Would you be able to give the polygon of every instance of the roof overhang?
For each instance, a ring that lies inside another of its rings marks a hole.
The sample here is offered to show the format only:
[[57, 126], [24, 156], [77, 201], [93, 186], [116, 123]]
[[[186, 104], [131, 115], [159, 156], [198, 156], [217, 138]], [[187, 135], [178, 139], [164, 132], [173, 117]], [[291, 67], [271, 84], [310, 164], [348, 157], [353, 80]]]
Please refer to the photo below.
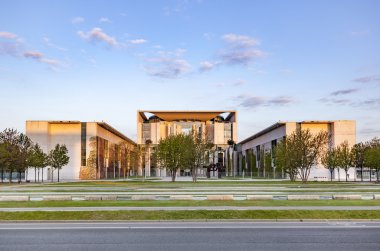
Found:
[[228, 120], [237, 112], [235, 111], [228, 110], [214, 111], [157, 111], [145, 110], [143, 111], [138, 111], [141, 117], [145, 120], [150, 119], [144, 114], [146, 113], [150, 113], [155, 115], [161, 119], [165, 121], [174, 121], [185, 120], [204, 121], [208, 121], [222, 114], [228, 113], [228, 114], [225, 119]]

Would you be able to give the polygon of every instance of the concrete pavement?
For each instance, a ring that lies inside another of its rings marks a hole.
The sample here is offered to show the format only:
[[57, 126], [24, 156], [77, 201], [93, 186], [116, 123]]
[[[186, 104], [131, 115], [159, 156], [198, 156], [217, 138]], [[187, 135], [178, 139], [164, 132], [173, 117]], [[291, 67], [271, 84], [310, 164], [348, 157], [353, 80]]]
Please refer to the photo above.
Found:
[[13, 208], [0, 208], [0, 212], [31, 212], [38, 211], [49, 212], [72, 211], [137, 211], [184, 211], [207, 210], [217, 211], [226, 210], [346, 210], [350, 211], [357, 210], [380, 210], [380, 206], [243, 206], [201, 206], [179, 207], [173, 207], [169, 206], [165, 207], [133, 207], [119, 206], [121, 207], [113, 206], [106, 206], [104, 207], [35, 207]]

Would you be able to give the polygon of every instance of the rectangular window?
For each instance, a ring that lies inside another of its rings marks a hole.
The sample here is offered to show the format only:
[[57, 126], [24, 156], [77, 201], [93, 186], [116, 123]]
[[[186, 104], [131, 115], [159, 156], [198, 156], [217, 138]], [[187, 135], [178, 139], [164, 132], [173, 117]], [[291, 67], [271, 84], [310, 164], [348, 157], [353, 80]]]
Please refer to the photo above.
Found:
[[86, 166], [86, 149], [87, 129], [86, 131], [87, 124], [86, 122], [82, 122], [81, 125], [81, 166]]

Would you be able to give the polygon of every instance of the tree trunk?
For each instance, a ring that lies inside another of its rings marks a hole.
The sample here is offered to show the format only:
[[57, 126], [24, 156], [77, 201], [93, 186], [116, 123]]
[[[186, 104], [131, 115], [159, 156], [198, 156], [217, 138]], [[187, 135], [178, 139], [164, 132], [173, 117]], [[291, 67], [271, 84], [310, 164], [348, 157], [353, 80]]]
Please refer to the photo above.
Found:
[[361, 170], [361, 182], [363, 182], [363, 166], [362, 165], [360, 166]]
[[11, 167], [9, 177], [9, 183], [12, 183], [12, 176], [13, 170]]
[[370, 183], [371, 181], [372, 183], [372, 171], [371, 173], [372, 169], [371, 167], [369, 170]]
[[58, 168], [58, 181], [59, 183], [59, 178], [60, 170], [59, 172], [60, 168]]
[[346, 173], [345, 177], [346, 175], [345, 179], [346, 177], [346, 182], [348, 182], [348, 177], [347, 179], [348, 172], [349, 171], [345, 169], [345, 175]]
[[41, 173], [42, 179], [42, 184], [43, 182], [43, 169], [42, 167]]
[[4, 180], [4, 168], [2, 168], [1, 171], [1, 181], [3, 184]]
[[176, 170], [173, 170], [172, 173], [172, 182], [175, 182], [176, 174]]
[[52, 173], [51, 181], [54, 182], [53, 173], [54, 169], [52, 167], [51, 175]]
[[35, 166], [35, 182], [36, 184], [36, 180], [37, 176], [36, 178], [37, 174], [37, 168]]
[[333, 179], [332, 176], [333, 178], [333, 173], [334, 169], [330, 169], [330, 180], [332, 183]]
[[338, 182], [340, 182], [340, 168], [338, 168]]

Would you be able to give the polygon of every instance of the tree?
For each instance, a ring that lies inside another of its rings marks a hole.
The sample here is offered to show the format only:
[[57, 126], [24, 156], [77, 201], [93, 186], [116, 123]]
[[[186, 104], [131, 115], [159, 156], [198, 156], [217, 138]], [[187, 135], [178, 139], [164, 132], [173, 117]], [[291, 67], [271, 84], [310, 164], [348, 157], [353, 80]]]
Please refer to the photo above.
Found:
[[176, 174], [179, 169], [188, 166], [190, 162], [189, 159], [190, 154], [189, 153], [189, 146], [191, 146], [193, 140], [192, 138], [193, 136], [189, 134], [185, 135], [186, 134], [178, 134], [176, 135], [171, 135], [165, 138], [166, 139], [161, 139], [158, 145], [155, 153], [158, 161], [160, 165], [167, 168], [171, 173], [172, 178], [172, 182], [175, 182]]
[[187, 139], [186, 141], [188, 144], [188, 149], [186, 150], [187, 156], [185, 157], [189, 158], [189, 165], [191, 170], [193, 183], [197, 181], [197, 170], [202, 167], [206, 164], [207, 160], [206, 152], [210, 150], [214, 145], [210, 142], [203, 138], [201, 133], [195, 133], [191, 139], [191, 140]]
[[53, 179], [53, 170], [56, 169], [58, 170], [58, 183], [59, 181], [59, 170], [64, 166], [68, 164], [70, 157], [69, 159], [67, 147], [64, 145], [57, 144], [54, 149], [49, 152], [49, 164], [52, 168], [53, 166], [52, 175], [52, 181]]
[[12, 174], [15, 170], [18, 174], [18, 181], [21, 182], [21, 175], [23, 171], [25, 171], [28, 165], [28, 156], [29, 152], [32, 142], [24, 133], [20, 133], [16, 130], [12, 129], [6, 129], [0, 133], [0, 144], [2, 144], [2, 158], [3, 165], [9, 172], [9, 182], [12, 183]]
[[242, 155], [242, 165], [243, 179], [244, 177], [245, 172], [246, 168], [246, 156], [244, 155]]
[[338, 168], [342, 168], [345, 172], [346, 176], [345, 180], [348, 181], [348, 172], [350, 167], [352, 167], [353, 161], [353, 156], [350, 148], [347, 141], [345, 141], [339, 145], [337, 149], [338, 161]]
[[361, 142], [356, 144], [355, 144], [352, 149], [352, 155], [353, 153], [352, 159], [353, 157], [353, 164], [356, 166], [354, 167], [360, 168], [361, 176], [361, 181], [363, 181], [363, 175], [364, 157], [367, 146], [363, 143]]
[[330, 179], [332, 182], [334, 170], [337, 168], [338, 168], [338, 152], [337, 148], [331, 148], [329, 149], [323, 153], [321, 160], [321, 162], [324, 166], [326, 168], [330, 171]]
[[[227, 170], [228, 175], [230, 176], [234, 176], [234, 155], [235, 141], [231, 139], [230, 138], [227, 142], [227, 143], [229, 146], [228, 152], [231, 151], [231, 157], [229, 153], [228, 154], [228, 162], [229, 170]], [[231, 174], [233, 171], [233, 175]]]
[[271, 171], [273, 172], [272, 162], [271, 153], [269, 151], [264, 153], [264, 159], [266, 172], [268, 177], [269, 177]]
[[[44, 153], [38, 143], [35, 143], [31, 148], [28, 157], [28, 165], [29, 167], [33, 167], [35, 170], [35, 182], [37, 182], [37, 168], [39, 173], [40, 168], [42, 169], [48, 165], [48, 159], [47, 154]], [[43, 175], [42, 177], [42, 183], [43, 181]]]
[[289, 137], [288, 137], [279, 142], [279, 143], [276, 148], [276, 160], [275, 158], [276, 167], [280, 168], [287, 174], [288, 174], [291, 181], [295, 181], [298, 173], [297, 165], [296, 152], [292, 143], [293, 143], [290, 139]]
[[367, 168], [368, 166], [370, 169], [375, 169], [376, 172], [377, 182], [379, 182], [380, 161], [380, 140], [377, 138], [375, 138], [368, 142], [368, 146], [364, 154], [364, 157]]
[[298, 129], [289, 135], [277, 146], [276, 155], [276, 166], [283, 168], [285, 172], [289, 174], [291, 180], [294, 181], [298, 175], [299, 175], [303, 183], [307, 182], [312, 166], [317, 164], [321, 156], [327, 145], [328, 141], [328, 133], [324, 131], [314, 134], [307, 130]]

